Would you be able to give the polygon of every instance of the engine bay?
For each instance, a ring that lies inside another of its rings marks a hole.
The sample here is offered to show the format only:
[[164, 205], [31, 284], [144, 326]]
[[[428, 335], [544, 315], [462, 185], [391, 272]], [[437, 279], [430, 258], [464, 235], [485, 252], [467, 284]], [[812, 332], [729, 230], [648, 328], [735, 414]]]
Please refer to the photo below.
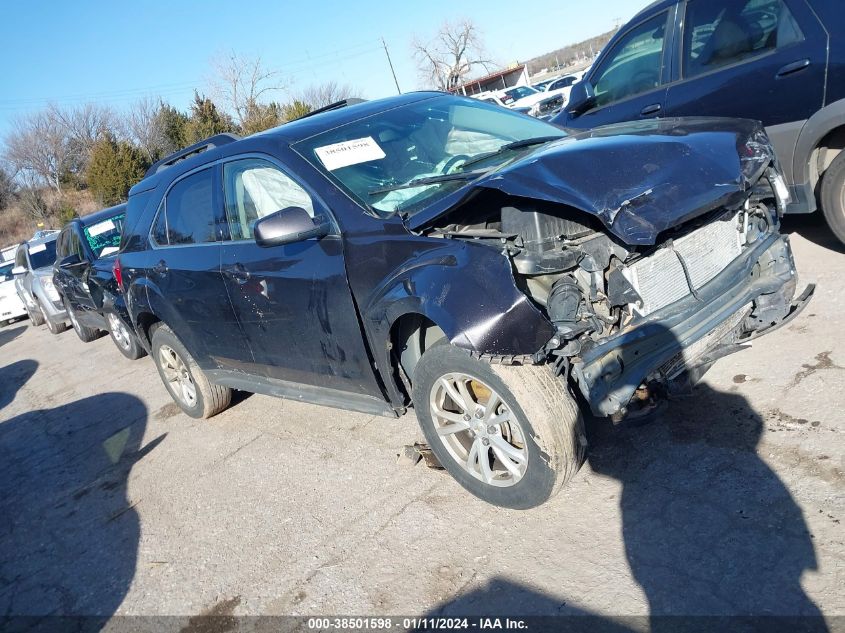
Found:
[[421, 231], [430, 237], [469, 240], [497, 249], [511, 261], [515, 283], [555, 326], [557, 334], [535, 358], [564, 364], [587, 349], [670, 308], [675, 301], [693, 295], [762, 236], [778, 229], [779, 213], [773, 188], [764, 176], [737, 208], [718, 208], [660, 234], [654, 246], [630, 246], [608, 231], [598, 218], [567, 205], [516, 197], [490, 190], [478, 193]]

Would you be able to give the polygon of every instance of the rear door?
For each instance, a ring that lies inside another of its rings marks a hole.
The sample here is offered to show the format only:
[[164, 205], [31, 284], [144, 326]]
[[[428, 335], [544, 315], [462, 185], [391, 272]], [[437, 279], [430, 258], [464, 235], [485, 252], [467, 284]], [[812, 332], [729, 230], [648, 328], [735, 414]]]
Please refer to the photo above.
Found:
[[342, 239], [339, 233], [285, 245], [263, 248], [256, 245], [253, 233], [254, 222], [259, 218], [288, 207], [302, 207], [311, 215], [329, 213], [321, 202], [289, 174], [279, 162], [267, 155], [240, 156], [222, 164], [224, 205], [229, 239], [222, 244], [222, 271], [234, 311], [250, 345], [256, 363], [268, 378], [287, 382], [321, 386], [338, 390], [382, 397], [365, 345], [346, 275]]
[[768, 130], [783, 163], [786, 157], [791, 165], [791, 153], [803, 122], [823, 106], [825, 79], [827, 36], [804, 0], [689, 0], [684, 7], [683, 33], [677, 55], [678, 80], [669, 87], [666, 110], [668, 116], [723, 116], [761, 120]]
[[171, 185], [161, 203], [151, 229], [149, 258], [147, 274], [150, 281], [148, 296], [152, 308], [172, 329], [204, 369], [241, 368], [252, 360], [244, 338], [237, 325], [220, 271], [221, 243], [217, 237], [220, 218], [220, 198], [217, 194], [218, 166], [211, 166], [191, 172]]
[[666, 84], [669, 79], [668, 61], [671, 46], [676, 6], [630, 25], [591, 71], [586, 79], [593, 87], [595, 95], [595, 105], [580, 115], [569, 115], [566, 122], [567, 127], [579, 129], [590, 128], [612, 123], [650, 118], [663, 115], [666, 96]]

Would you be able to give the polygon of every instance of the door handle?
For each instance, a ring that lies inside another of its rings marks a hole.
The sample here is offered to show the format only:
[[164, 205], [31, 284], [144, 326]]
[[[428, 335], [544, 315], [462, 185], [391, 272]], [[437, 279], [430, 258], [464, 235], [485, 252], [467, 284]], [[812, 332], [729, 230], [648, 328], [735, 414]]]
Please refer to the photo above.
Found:
[[158, 274], [166, 274], [168, 268], [164, 260], [160, 260], [153, 268], [153, 271]]
[[643, 116], [648, 116], [659, 112], [662, 108], [661, 104], [652, 104], [645, 107], [641, 110], [640, 115]]
[[223, 269], [224, 274], [241, 284], [246, 283], [250, 277], [250, 273], [240, 262]]
[[806, 58], [788, 64], [779, 69], [775, 77], [782, 77], [802, 70], [806, 68], [811, 64], [810, 59]]

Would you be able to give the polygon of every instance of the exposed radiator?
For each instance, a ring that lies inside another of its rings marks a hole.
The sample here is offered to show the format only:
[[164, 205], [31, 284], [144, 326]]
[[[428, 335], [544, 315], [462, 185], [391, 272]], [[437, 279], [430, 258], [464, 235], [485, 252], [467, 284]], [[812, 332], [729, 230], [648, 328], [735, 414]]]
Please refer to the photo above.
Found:
[[[714, 221], [674, 241], [674, 247], [682, 256], [687, 265], [693, 285], [697, 290], [712, 279], [740, 255], [742, 246], [738, 218], [736, 214], [722, 221]], [[623, 272], [643, 300], [643, 305], [633, 307], [640, 315], [647, 315], [689, 295], [690, 291], [685, 274], [676, 254], [667, 248], [662, 248], [651, 255], [641, 259], [627, 267]]]

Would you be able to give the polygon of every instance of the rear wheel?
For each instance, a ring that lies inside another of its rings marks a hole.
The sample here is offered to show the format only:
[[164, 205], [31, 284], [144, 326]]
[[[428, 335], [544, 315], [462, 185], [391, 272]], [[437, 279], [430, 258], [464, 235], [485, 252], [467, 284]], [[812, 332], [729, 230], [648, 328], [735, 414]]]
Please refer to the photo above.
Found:
[[427, 441], [438, 460], [465, 489], [485, 501], [499, 506], [521, 509], [537, 506], [549, 499], [577, 472], [584, 460], [586, 444], [582, 415], [565, 385], [544, 366], [505, 366], [486, 363], [451, 345], [435, 345], [425, 352], [414, 370], [413, 395], [415, 411]]
[[230, 388], [212, 384], [187, 350], [168, 326], [161, 324], [156, 328], [151, 337], [152, 349], [152, 356], [161, 378], [173, 399], [186, 414], [194, 418], [210, 418], [223, 410], [230, 404], [232, 392]]
[[109, 313], [106, 315], [109, 326], [109, 333], [115, 345], [123, 355], [131, 360], [136, 360], [146, 355], [146, 352], [140, 344], [136, 336], [132, 333], [119, 316], [113, 313]]
[[66, 298], [64, 301], [64, 305], [72, 326], [79, 338], [86, 343], [93, 341], [99, 336], [99, 330], [82, 325], [78, 320], [77, 316], [72, 306]]
[[841, 151], [836, 157], [824, 173], [820, 193], [820, 200], [823, 213], [828, 225], [836, 237], [845, 245], [845, 151]]

